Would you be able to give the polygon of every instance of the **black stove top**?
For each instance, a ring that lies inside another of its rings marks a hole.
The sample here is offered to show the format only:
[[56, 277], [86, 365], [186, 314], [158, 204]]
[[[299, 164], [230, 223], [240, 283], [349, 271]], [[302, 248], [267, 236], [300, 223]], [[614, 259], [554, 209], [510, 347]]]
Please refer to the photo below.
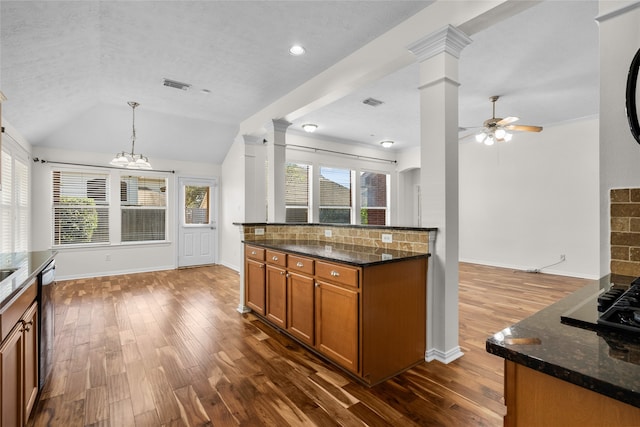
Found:
[[626, 290], [619, 288], [613, 287], [602, 294], [597, 298], [598, 310], [601, 313], [597, 321], [597, 325], [602, 325], [613, 328], [633, 332], [640, 332], [640, 278], [636, 278], [629, 286]]

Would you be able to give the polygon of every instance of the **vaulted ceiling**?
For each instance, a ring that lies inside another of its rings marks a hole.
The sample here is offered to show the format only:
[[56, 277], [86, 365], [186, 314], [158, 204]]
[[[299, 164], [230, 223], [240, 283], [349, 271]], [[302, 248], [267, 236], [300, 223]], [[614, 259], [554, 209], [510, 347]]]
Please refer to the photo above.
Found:
[[[9, 100], [3, 107], [3, 116], [35, 146], [110, 153], [130, 147], [131, 110], [126, 101], [136, 100], [142, 105], [136, 110], [137, 150], [151, 157], [221, 163], [238, 130], [240, 122], [432, 3], [428, 1], [45, 1], [4, 1], [0, 2], [0, 88]], [[464, 50], [460, 65], [460, 125], [477, 126], [491, 114], [489, 95], [502, 95], [497, 112], [521, 116], [521, 123], [546, 125], [598, 113], [598, 88], [597, 1], [546, 1], [473, 36], [474, 42]], [[416, 64], [390, 75], [294, 122], [294, 131], [307, 120], [320, 124], [318, 134], [348, 142], [376, 145], [385, 137], [398, 141], [395, 150], [419, 144]], [[187, 91], [162, 86], [164, 77], [192, 85]], [[287, 49], [296, 42], [306, 47], [308, 54], [294, 58]], [[375, 110], [360, 102], [369, 95], [386, 102]]]

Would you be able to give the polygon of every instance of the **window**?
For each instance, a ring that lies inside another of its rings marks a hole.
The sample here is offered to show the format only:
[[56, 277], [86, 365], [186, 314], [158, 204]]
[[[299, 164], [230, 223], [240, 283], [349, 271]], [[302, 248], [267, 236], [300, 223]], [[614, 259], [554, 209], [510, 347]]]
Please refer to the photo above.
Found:
[[108, 175], [88, 172], [53, 170], [53, 245], [93, 244], [109, 242], [109, 196]]
[[285, 193], [286, 215], [286, 222], [308, 222], [309, 216], [309, 184], [310, 166], [305, 164], [287, 163], [285, 174]]
[[165, 178], [153, 178], [141, 176], [122, 176], [120, 182], [121, 216], [121, 242], [128, 242], [165, 240], [166, 232], [166, 192], [167, 184]]
[[185, 185], [185, 224], [189, 225], [198, 224], [209, 224], [210, 213], [209, 212], [209, 207], [210, 187], [206, 186], [197, 186]]
[[352, 171], [348, 169], [343, 169], [327, 167], [320, 167], [319, 187], [320, 191], [319, 212], [319, 223], [351, 223], [352, 191]]
[[387, 221], [388, 193], [389, 175], [380, 173], [368, 172], [360, 172], [360, 184], [361, 206], [360, 214], [361, 224], [370, 225], [386, 225]]
[[1, 159], [2, 187], [0, 194], [0, 252], [5, 253], [28, 251], [29, 238], [29, 208], [30, 204], [29, 185], [29, 175], [28, 158], [20, 146], [8, 138], [3, 139]]

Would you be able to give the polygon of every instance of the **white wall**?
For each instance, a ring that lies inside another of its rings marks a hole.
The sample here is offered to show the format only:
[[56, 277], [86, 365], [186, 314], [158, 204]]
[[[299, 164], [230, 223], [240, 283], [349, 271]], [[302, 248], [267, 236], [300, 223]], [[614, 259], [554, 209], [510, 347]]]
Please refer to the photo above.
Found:
[[[609, 272], [610, 253], [609, 246], [610, 237], [609, 192], [612, 188], [640, 187], [640, 147], [630, 133], [625, 111], [625, 94], [627, 75], [631, 61], [640, 46], [640, 9], [638, 2], [623, 1], [625, 2], [600, 1], [600, 84], [600, 261], [600, 268], [603, 275]], [[606, 16], [605, 14], [618, 10], [625, 5], [631, 5], [632, 9], [617, 16]]]
[[[57, 276], [61, 279], [102, 276], [116, 274], [171, 269], [177, 267], [177, 226], [176, 203], [170, 203], [167, 220], [169, 231], [167, 237], [169, 242], [144, 244], [111, 245], [95, 247], [71, 248], [60, 248], [57, 257]], [[51, 170], [53, 165], [46, 163], [37, 163], [32, 166], [32, 250], [42, 250], [51, 248], [52, 215], [51, 210]], [[177, 184], [179, 176], [200, 177], [218, 177], [222, 171], [219, 165], [151, 158], [150, 160], [155, 170], [174, 170], [176, 173], [169, 176], [167, 196], [177, 203]], [[32, 156], [52, 162], [59, 161], [97, 165], [107, 165], [111, 158], [111, 154], [60, 150], [40, 147], [33, 147]]]
[[559, 261], [561, 253], [566, 255], [566, 261], [542, 271], [550, 273], [590, 278], [598, 278], [598, 184], [598, 121], [596, 117], [545, 128], [542, 133], [516, 133], [511, 142], [486, 146], [472, 141], [460, 145], [460, 260], [464, 261], [520, 269], [536, 269]]

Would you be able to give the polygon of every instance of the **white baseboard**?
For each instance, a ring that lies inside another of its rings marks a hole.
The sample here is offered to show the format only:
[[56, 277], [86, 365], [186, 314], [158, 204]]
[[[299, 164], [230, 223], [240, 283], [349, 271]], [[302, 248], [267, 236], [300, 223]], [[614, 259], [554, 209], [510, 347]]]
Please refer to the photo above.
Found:
[[219, 261], [219, 265], [221, 265], [228, 268], [233, 270], [237, 272], [240, 272], [240, 268], [238, 266], [230, 264], [224, 261]]
[[425, 355], [425, 361], [430, 362], [436, 360], [442, 363], [447, 364], [463, 356], [464, 354], [458, 345], [452, 349], [446, 352], [444, 352], [438, 349], [428, 349]]
[[56, 275], [56, 280], [60, 281], [92, 278], [97, 277], [114, 276], [128, 274], [144, 273], [157, 271], [172, 270], [176, 269], [176, 265], [170, 265], [166, 266], [157, 266], [150, 268], [133, 269], [123, 270], [118, 270], [98, 272], [94, 272], [82, 274], [67, 275], [63, 276], [61, 275]]

